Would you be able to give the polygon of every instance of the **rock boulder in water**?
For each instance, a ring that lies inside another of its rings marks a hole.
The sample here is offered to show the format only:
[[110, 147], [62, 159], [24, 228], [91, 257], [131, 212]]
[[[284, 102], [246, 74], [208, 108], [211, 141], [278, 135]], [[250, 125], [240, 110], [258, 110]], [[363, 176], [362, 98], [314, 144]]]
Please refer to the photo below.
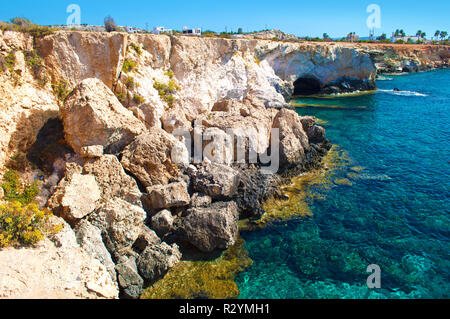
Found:
[[234, 244], [238, 235], [238, 208], [235, 202], [217, 202], [208, 207], [202, 207], [192, 208], [187, 211], [187, 215], [183, 222], [183, 230], [187, 241], [199, 249], [204, 252], [211, 252], [217, 249], [226, 249]]

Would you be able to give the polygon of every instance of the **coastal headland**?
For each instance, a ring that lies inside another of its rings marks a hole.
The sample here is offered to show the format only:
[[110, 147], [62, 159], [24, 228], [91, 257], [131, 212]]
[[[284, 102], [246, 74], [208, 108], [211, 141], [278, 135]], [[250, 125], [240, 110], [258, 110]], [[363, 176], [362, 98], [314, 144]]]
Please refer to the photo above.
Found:
[[[40, 35], [10, 31], [0, 31], [0, 172], [3, 178], [2, 206], [11, 208], [15, 197], [6, 184], [14, 171], [21, 181], [14, 184], [16, 193], [31, 185], [38, 187], [31, 200], [41, 209], [49, 209], [53, 215], [48, 222], [59, 227], [58, 232], [43, 233], [42, 241], [29, 247], [11, 247], [0, 249], [0, 297], [139, 298], [145, 289], [155, 285], [169, 270], [186, 261], [206, 257], [219, 258], [226, 249], [241, 250], [238, 224], [241, 219], [259, 220], [264, 214], [264, 203], [270, 198], [284, 198], [278, 187], [291, 177], [318, 167], [332, 146], [317, 118], [299, 116], [288, 102], [295, 96], [336, 94], [374, 91], [378, 74], [426, 71], [449, 66], [450, 46], [419, 45], [289, 42], [266, 40], [226, 39], [141, 34], [58, 31]], [[236, 253], [225, 258], [232, 270], [249, 263], [247, 259], [237, 260]], [[32, 270], [39, 269], [39, 279]]]

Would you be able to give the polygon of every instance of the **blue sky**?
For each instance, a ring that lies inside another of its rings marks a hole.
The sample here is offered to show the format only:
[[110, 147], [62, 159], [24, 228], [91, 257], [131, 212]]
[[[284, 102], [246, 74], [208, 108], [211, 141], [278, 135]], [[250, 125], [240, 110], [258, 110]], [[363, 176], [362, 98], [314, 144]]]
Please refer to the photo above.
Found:
[[245, 32], [267, 28], [277, 29], [300, 36], [321, 36], [325, 31], [332, 37], [341, 37], [353, 31], [362, 36], [368, 36], [369, 30], [366, 24], [367, 16], [366, 9], [369, 4], [378, 4], [381, 9], [381, 29], [375, 29], [376, 34], [386, 33], [390, 36], [391, 32], [398, 28], [403, 28], [407, 34], [415, 34], [419, 28], [430, 36], [438, 29], [450, 32], [450, 0], [429, 0], [425, 1], [413, 0], [374, 0], [370, 1], [358, 0], [279, 0], [275, 1], [233, 0], [222, 1], [212, 0], [169, 0], [130, 0], [126, 1], [102, 0], [23, 0], [7, 1], [1, 0], [0, 5], [0, 20], [7, 21], [14, 16], [24, 16], [36, 23], [45, 25], [54, 24], [65, 24], [68, 16], [66, 9], [69, 4], [78, 4], [81, 8], [81, 23], [101, 25], [105, 16], [111, 15], [119, 25], [127, 25], [145, 28], [147, 24], [150, 28], [161, 25], [170, 28], [181, 30], [184, 25], [217, 31], [236, 31], [241, 26]]

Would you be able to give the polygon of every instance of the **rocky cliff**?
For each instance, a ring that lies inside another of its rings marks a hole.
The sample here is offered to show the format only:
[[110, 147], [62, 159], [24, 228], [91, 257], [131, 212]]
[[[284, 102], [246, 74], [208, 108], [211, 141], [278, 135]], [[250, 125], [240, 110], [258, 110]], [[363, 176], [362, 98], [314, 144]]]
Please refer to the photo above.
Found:
[[[349, 92], [375, 89], [376, 67], [382, 68], [388, 56], [395, 60], [417, 59], [417, 65], [437, 67], [446, 65], [448, 49], [438, 47], [412, 53], [390, 48], [367, 47], [342, 44], [293, 43], [258, 40], [234, 40], [114, 33], [58, 32], [42, 37], [7, 31], [0, 35], [0, 172], [7, 167], [23, 171], [24, 183], [40, 176], [41, 190], [35, 201], [49, 208], [67, 223], [61, 247], [71, 247], [85, 261], [72, 265], [71, 274], [81, 274], [82, 280], [69, 296], [92, 297], [117, 297], [137, 298], [144, 287], [156, 281], [182, 259], [185, 251], [193, 249], [206, 254], [232, 246], [237, 240], [239, 217], [259, 218], [264, 212], [261, 204], [268, 195], [276, 193], [280, 177], [316, 166], [330, 147], [323, 128], [311, 117], [302, 117], [287, 108], [289, 99], [294, 95]], [[47, 257], [33, 260], [36, 269], [46, 268], [55, 255], [66, 254], [48, 243]], [[269, 155], [279, 154], [278, 174], [266, 174], [264, 156], [269, 149]], [[11, 297], [21, 293], [32, 295], [37, 284], [14, 290], [2, 297]], [[213, 143], [201, 142], [193, 147], [186, 141], [208, 136]], [[97, 262], [101, 266], [95, 273], [86, 273], [86, 267]], [[9, 268], [0, 273], [5, 287], [11, 282], [3, 279], [11, 273]], [[17, 254], [24, 258], [26, 251], [7, 250], [6, 255]], [[64, 287], [54, 284], [52, 294], [66, 296], [57, 292]], [[240, 145], [246, 152], [241, 159], [236, 151]], [[206, 157], [196, 158], [197, 147]], [[45, 249], [38, 249], [29, 253], [45, 254]], [[20, 278], [29, 275], [19, 269]], [[256, 161], [249, 164], [254, 153]]]

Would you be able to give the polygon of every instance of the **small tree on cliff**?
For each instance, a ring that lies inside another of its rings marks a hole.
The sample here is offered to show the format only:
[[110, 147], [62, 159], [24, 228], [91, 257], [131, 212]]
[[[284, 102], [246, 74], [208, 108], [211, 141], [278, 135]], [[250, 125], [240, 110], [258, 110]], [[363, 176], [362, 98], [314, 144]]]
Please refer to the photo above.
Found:
[[104, 22], [105, 28], [107, 32], [118, 31], [118, 28], [114, 20], [111, 16], [107, 16], [104, 20]]

